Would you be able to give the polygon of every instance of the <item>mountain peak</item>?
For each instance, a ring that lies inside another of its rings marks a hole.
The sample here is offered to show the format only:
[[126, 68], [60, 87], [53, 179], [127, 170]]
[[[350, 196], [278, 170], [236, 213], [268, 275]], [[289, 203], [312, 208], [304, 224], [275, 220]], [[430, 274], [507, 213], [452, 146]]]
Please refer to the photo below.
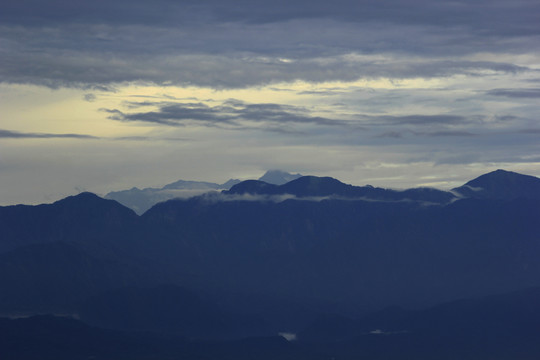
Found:
[[282, 187], [285, 192], [294, 194], [298, 196], [317, 196], [340, 195], [346, 195], [347, 192], [352, 186], [343, 183], [336, 179], [329, 177], [303, 176], [284, 185]]
[[89, 192], [82, 192], [78, 194], [66, 197], [66, 198], [56, 201], [55, 204], [71, 203], [88, 202], [110, 201], [111, 200], [106, 200], [93, 193]]
[[270, 184], [281, 185], [285, 184], [291, 181], [303, 176], [300, 174], [293, 174], [280, 170], [268, 170], [263, 176], [258, 179], [259, 180]]
[[453, 190], [463, 196], [475, 198], [511, 199], [518, 198], [533, 198], [540, 199], [540, 179], [534, 176], [520, 174], [518, 173], [499, 169], [480, 176]]
[[125, 216], [131, 216], [135, 215], [133, 211], [114, 200], [105, 199], [91, 192], [83, 192], [76, 195], [70, 196], [55, 202], [52, 205], [57, 208], [70, 212], [82, 212], [86, 214], [95, 213], [95, 214], [99, 213], [110, 212], [121, 213]]
[[233, 186], [228, 190], [223, 191], [226, 194], [256, 194], [260, 195], [265, 194], [265, 195], [274, 194], [279, 190], [279, 186], [262, 181], [258, 180], [247, 180], [239, 183]]
[[226, 194], [243, 194], [274, 195], [291, 194], [299, 197], [320, 196], [339, 195], [343, 196], [350, 195], [351, 191], [354, 187], [343, 183], [333, 178], [329, 177], [303, 176], [282, 185], [277, 185], [258, 180], [250, 180], [244, 181], [232, 187], [229, 191], [225, 191]]

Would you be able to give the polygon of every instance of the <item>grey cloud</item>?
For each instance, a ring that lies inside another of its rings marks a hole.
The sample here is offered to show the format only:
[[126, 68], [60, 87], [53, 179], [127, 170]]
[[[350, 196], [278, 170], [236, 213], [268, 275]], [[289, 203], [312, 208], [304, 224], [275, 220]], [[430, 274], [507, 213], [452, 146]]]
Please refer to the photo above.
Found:
[[373, 125], [445, 125], [450, 125], [465, 124], [470, 122], [470, 118], [459, 115], [449, 115], [443, 114], [441, 115], [416, 115], [394, 116], [374, 116], [370, 117]]
[[72, 22], [90, 24], [107, 24], [114, 23], [176, 26], [179, 24], [204, 22], [210, 25], [214, 24], [235, 22], [247, 24], [264, 24], [302, 19], [333, 19], [346, 22], [359, 23], [368, 23], [379, 22], [388, 24], [421, 25], [439, 28], [453, 28], [466, 27], [469, 31], [482, 32], [488, 35], [522, 36], [539, 33], [537, 16], [540, 12], [540, 5], [536, 0], [504, 1], [474, 0], [466, 1], [450, 1], [410, 0], [406, 2], [395, 0], [380, 0], [375, 2], [367, 0], [334, 0], [331, 4], [323, 0], [277, 0], [270, 2], [266, 0], [214, 0], [202, 1], [186, 0], [180, 1], [158, 0], [149, 3], [143, 0], [95, 0], [91, 2], [76, 0], [67, 3], [60, 0], [47, 1], [29, 0], [23, 2], [15, 0], [6, 0], [0, 16], [0, 22], [11, 24], [36, 25], [64, 24]]
[[139, 81], [165, 85], [170, 84], [204, 86], [215, 88], [239, 88], [300, 80], [315, 83], [329, 81], [353, 81], [364, 78], [370, 79], [387, 78], [397, 79], [447, 77], [460, 74], [480, 77], [485, 70], [512, 74], [529, 71], [526, 67], [503, 63], [489, 62], [449, 61], [426, 60], [422, 61], [392, 60], [349, 59], [345, 56], [316, 59], [303, 59], [290, 63], [273, 63], [255, 62], [237, 57], [217, 55], [174, 55], [161, 58], [148, 55], [132, 56], [128, 54], [112, 62], [105, 56], [98, 54], [89, 55], [76, 52], [58, 58], [54, 56], [37, 54], [29, 58], [22, 52], [9, 52], [0, 50], [5, 61], [0, 70], [0, 82], [15, 83], [29, 83], [53, 87], [84, 87], [89, 84], [102, 85]]
[[27, 133], [0, 129], [0, 139], [4, 138], [5, 139], [38, 139], [61, 138], [86, 139], [98, 139], [98, 137], [93, 136], [89, 135], [79, 134], [62, 134], [40, 133]]
[[[399, 79], [421, 77], [427, 78], [452, 76], [458, 74], [482, 76], [486, 70], [511, 74], [531, 70], [526, 67], [504, 62], [468, 61], [455, 56], [483, 51], [495, 53], [509, 51], [516, 44], [514, 40], [502, 47], [500, 42], [476, 38], [468, 39], [471, 35], [463, 29], [437, 32], [423, 27], [397, 25], [390, 27], [383, 24], [339, 22], [335, 19], [318, 20], [311, 18], [307, 20], [275, 24], [252, 25], [241, 22], [225, 23], [212, 27], [205, 23], [186, 25], [180, 28], [163, 26], [103, 24], [53, 26], [44, 28], [0, 26], [0, 55], [3, 61], [0, 71], [0, 82], [37, 84], [53, 87], [63, 86], [114, 90], [114, 84], [138, 81], [165, 84], [209, 86], [220, 88], [236, 88], [287, 81], [302, 80], [313, 82], [387, 77]], [[529, 42], [521, 45], [517, 51], [524, 52], [530, 51], [531, 46]], [[455, 61], [444, 60], [450, 54]], [[349, 54], [363, 54], [357, 58]]]
[[[209, 127], [219, 127], [237, 130], [259, 130], [287, 134], [304, 134], [306, 128], [301, 126], [312, 126], [311, 134], [316, 135], [313, 126], [325, 127], [325, 135], [330, 136], [330, 128], [337, 130], [336, 136], [343, 131], [364, 131], [370, 128], [381, 128], [385, 130], [374, 138], [402, 138], [406, 135], [437, 137], [453, 137], [474, 136], [472, 129], [482, 124], [485, 116], [477, 115], [446, 114], [373, 115], [360, 113], [349, 113], [346, 120], [335, 114], [328, 117], [318, 116], [313, 116], [308, 109], [298, 106], [268, 103], [248, 103], [234, 99], [229, 99], [213, 106], [200, 102], [192, 102], [186, 103], [163, 101], [156, 101], [128, 102], [123, 104], [129, 111], [125, 111], [117, 109], [101, 109], [109, 114], [111, 120], [130, 122], [136, 121], [173, 126], [187, 126], [196, 124]], [[154, 107], [144, 112], [143, 107]]]
[[476, 162], [481, 161], [480, 157], [476, 154], [466, 153], [465, 154], [455, 155], [453, 156], [443, 157], [435, 161], [435, 165], [455, 165], [459, 164], [460, 165], [476, 163]]
[[452, 131], [448, 130], [450, 131], [439, 131], [424, 133], [417, 133], [419, 134], [428, 136], [443, 137], [461, 137], [465, 136], [466, 137], [473, 136], [477, 136], [478, 135], [468, 131]]
[[111, 138], [112, 140], [125, 141], [154, 141], [158, 140], [169, 141], [190, 141], [190, 140], [186, 138], [170, 137], [165, 137], [145, 136], [125, 136], [121, 137], [117, 137]]
[[377, 138], [389, 138], [398, 139], [402, 138], [405, 134], [405, 132], [395, 131], [389, 131], [385, 132], [375, 136]]
[[[109, 119], [123, 121], [138, 121], [168, 125], [183, 126], [189, 123], [197, 123], [207, 126], [215, 126], [226, 125], [236, 129], [245, 129], [246, 125], [241, 122], [248, 122], [272, 124], [307, 124], [331, 126], [339, 125], [344, 126], [349, 124], [349, 122], [341, 120], [312, 116], [303, 108], [277, 104], [249, 104], [239, 101], [230, 99], [220, 105], [211, 106], [201, 103], [179, 103], [159, 102], [152, 104], [158, 107], [157, 111], [125, 113], [117, 109], [101, 109], [110, 114]], [[259, 128], [277, 132], [297, 132], [293, 129], [279, 128], [273, 126]], [[145, 106], [150, 105], [150, 102], [144, 102]]]
[[431, 137], [465, 137], [476, 136], [478, 135], [468, 131], [454, 130], [446, 130], [426, 132], [420, 131], [415, 131], [407, 130], [405, 131], [388, 131], [375, 136], [375, 138], [389, 138], [400, 139], [404, 137], [408, 134], [416, 136]]
[[521, 89], [494, 89], [486, 92], [487, 95], [498, 96], [513, 98], [540, 98], [540, 88], [525, 88]]
[[530, 129], [524, 129], [517, 131], [520, 133], [524, 134], [528, 134], [535, 135], [540, 134], [540, 128], [532, 128]]
[[85, 101], [92, 102], [96, 100], [96, 96], [94, 94], [88, 93], [83, 96], [83, 98]]

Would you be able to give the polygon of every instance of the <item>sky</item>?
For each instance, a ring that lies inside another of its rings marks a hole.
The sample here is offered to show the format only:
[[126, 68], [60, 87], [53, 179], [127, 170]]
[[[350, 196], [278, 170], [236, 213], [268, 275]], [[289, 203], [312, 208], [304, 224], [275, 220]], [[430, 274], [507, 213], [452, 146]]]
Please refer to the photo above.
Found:
[[133, 187], [159, 187], [180, 179], [223, 183], [230, 178], [259, 178], [268, 168], [336, 178], [349, 184], [401, 188], [427, 186], [448, 189], [499, 168], [540, 177], [540, 1], [536, 0], [353, 0], [272, 0], [92, 0], [3, 0], [0, 5], [0, 205], [48, 203], [84, 190], [102, 194]]

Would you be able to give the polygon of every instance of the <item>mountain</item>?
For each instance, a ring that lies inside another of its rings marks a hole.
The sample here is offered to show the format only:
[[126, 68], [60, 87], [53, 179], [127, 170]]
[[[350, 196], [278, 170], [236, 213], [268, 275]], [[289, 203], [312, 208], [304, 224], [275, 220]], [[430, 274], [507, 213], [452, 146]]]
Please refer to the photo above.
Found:
[[451, 190], [463, 197], [483, 199], [489, 198], [492, 199], [502, 199], [509, 200], [519, 198], [529, 198], [540, 199], [540, 179], [536, 177], [503, 170], [497, 170], [490, 173], [482, 175], [475, 179], [468, 182], [462, 186]]
[[479, 298], [465, 299], [415, 311], [389, 309], [355, 320], [326, 315], [298, 334], [296, 341], [288, 341], [281, 336], [252, 337], [239, 340], [198, 341], [171, 334], [109, 330], [88, 325], [78, 320], [55, 316], [38, 316], [14, 319], [0, 318], [0, 346], [2, 350], [2, 359], [11, 360], [55, 359], [129, 359], [133, 360], [162, 359], [258, 359], [262, 360], [279, 359], [304, 360], [343, 359], [347, 360], [360, 359], [396, 360], [407, 359], [427, 360], [438, 359], [495, 360], [525, 360], [540, 358], [538, 338], [540, 331], [539, 288], [532, 288], [515, 292]]
[[386, 201], [420, 201], [444, 204], [456, 199], [456, 196], [450, 192], [429, 188], [424, 188], [410, 189], [402, 191], [389, 189], [377, 188], [369, 185], [361, 187], [345, 184], [336, 179], [329, 177], [303, 176], [282, 185], [269, 184], [262, 181], [251, 180], [245, 181], [233, 186], [230, 190], [221, 192], [227, 195], [240, 195], [244, 194], [259, 195], [292, 195], [299, 198], [314, 197], [328, 197]]
[[268, 170], [262, 177], [257, 180], [272, 184], [278, 185], [282, 185], [286, 183], [296, 179], [302, 176], [301, 174], [292, 174], [279, 170]]
[[110, 360], [190, 359], [207, 360], [215, 359], [248, 360], [254, 359], [267, 360], [275, 359], [323, 360], [323, 357], [307, 349], [297, 348], [280, 336], [259, 337], [230, 341], [194, 341], [177, 335], [143, 332], [114, 331], [88, 325], [76, 319], [46, 315], [25, 318], [9, 319], [0, 317], [0, 347], [2, 351], [2, 360], [39, 360], [44, 359], [67, 360], [97, 359]]
[[[227, 191], [161, 202], [140, 216], [117, 202], [87, 192], [46, 205], [0, 207], [0, 314], [27, 315], [43, 313], [75, 314], [89, 324], [125, 331], [129, 330], [207, 339], [299, 332], [324, 314], [335, 314], [343, 319], [366, 318], [366, 314], [391, 306], [420, 310], [461, 299], [482, 297], [540, 286], [540, 199], [531, 191], [520, 197], [499, 197], [502, 190], [512, 191], [512, 182], [504, 182], [488, 197], [465, 197], [434, 189], [413, 189], [398, 191], [367, 186], [359, 187], [345, 184], [333, 178], [304, 176], [279, 186], [255, 180], [239, 183]], [[389, 324], [401, 319], [410, 320], [408, 311], [385, 312]], [[364, 345], [368, 339], [382, 348], [387, 347], [379, 332], [357, 342]], [[304, 345], [290, 346], [272, 342], [304, 355]], [[333, 349], [322, 347], [321, 358], [332, 358]], [[436, 338], [415, 337], [412, 342], [427, 339], [436, 345]], [[396, 337], [397, 347], [406, 342], [407, 337]], [[359, 350], [352, 339], [348, 344], [352, 352]], [[400, 329], [380, 327], [382, 332]], [[416, 319], [424, 317], [423, 313], [415, 313]]]
[[190, 181], [180, 180], [166, 185], [161, 188], [151, 188], [139, 189], [135, 187], [129, 190], [125, 190], [107, 193], [104, 198], [115, 200], [127, 207], [132, 209], [138, 214], [142, 214], [154, 205], [159, 202], [165, 201], [174, 198], [184, 198], [199, 195], [206, 192], [227, 189], [240, 182], [240, 180], [230, 179], [225, 184], [220, 184], [208, 182]]
[[[141, 215], [157, 203], [176, 198], [186, 198], [196, 196], [211, 191], [227, 190], [242, 181], [236, 179], [230, 179], [226, 183], [220, 184], [209, 182], [180, 180], [166, 185], [161, 188], [149, 188], [139, 189], [135, 187], [128, 190], [117, 191], [106, 194], [104, 198], [115, 200], [127, 207], [134, 210], [137, 214]], [[280, 185], [295, 179], [301, 176], [300, 174], [292, 174], [278, 170], [268, 170], [259, 180], [272, 184], [276, 184]]]
[[78, 195], [68, 197], [51, 204], [44, 204], [35, 206], [21, 205], [0, 207], [0, 253], [25, 245], [49, 242], [74, 242], [98, 252], [114, 252], [123, 241], [130, 242], [139, 217], [131, 210], [112, 200], [105, 200], [92, 193], [85, 192]]
[[316, 345], [327, 344], [326, 349], [334, 358], [350, 358], [353, 354], [359, 358], [380, 359], [434, 359], [438, 358], [453, 359], [530, 359], [540, 356], [540, 346], [535, 338], [540, 334], [540, 310], [538, 306], [540, 299], [540, 288], [530, 288], [514, 292], [455, 301], [420, 310], [410, 311], [395, 308], [382, 311], [357, 320], [347, 319], [334, 316], [323, 317], [298, 334], [299, 341]]
[[[433, 205], [412, 201], [383, 201], [331, 198], [289, 198], [285, 200], [265, 201], [243, 200], [233, 189], [217, 198], [203, 197], [159, 203], [140, 218], [148, 226], [161, 229], [158, 243], [164, 248], [169, 264], [175, 260], [180, 273], [194, 270], [200, 282], [219, 291], [241, 291], [262, 294], [272, 298], [293, 300], [310, 306], [330, 308], [335, 305], [357, 311], [392, 305], [423, 306], [462, 297], [481, 295], [539, 285], [540, 267], [535, 259], [540, 253], [540, 225], [536, 215], [540, 213], [540, 201], [519, 199], [511, 201], [464, 199], [445, 204]], [[279, 187], [251, 181], [247, 185], [263, 185], [265, 193], [282, 193]], [[304, 188], [295, 194], [319, 194]], [[336, 185], [336, 181], [324, 180], [324, 184]], [[305, 181], [301, 178], [287, 184]]]

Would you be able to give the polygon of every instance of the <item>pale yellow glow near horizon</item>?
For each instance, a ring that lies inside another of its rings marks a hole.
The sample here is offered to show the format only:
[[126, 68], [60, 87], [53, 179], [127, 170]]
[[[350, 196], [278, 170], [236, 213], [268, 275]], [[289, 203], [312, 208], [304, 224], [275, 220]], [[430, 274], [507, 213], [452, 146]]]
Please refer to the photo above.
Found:
[[[1, 129], [29, 133], [82, 134], [100, 137], [145, 136], [162, 125], [137, 122], [124, 123], [108, 119], [109, 114], [100, 109], [118, 109], [122, 111], [129, 111], [123, 103], [130, 101], [142, 101], [146, 100], [184, 102], [197, 101], [213, 106], [229, 99], [235, 99], [250, 103], [272, 103], [302, 106], [308, 106], [316, 113], [325, 110], [324, 105], [317, 102], [321, 95], [305, 92], [327, 91], [351, 92], [362, 88], [373, 89], [401, 89], [438, 88], [445, 82], [440, 79], [408, 79], [396, 81], [389, 79], [368, 80], [364, 79], [352, 82], [334, 82], [312, 83], [301, 81], [279, 83], [240, 89], [216, 89], [205, 87], [160, 86], [153, 84], [130, 83], [117, 85], [116, 92], [97, 91], [73, 88], [64, 88], [54, 89], [33, 85], [0, 84], [0, 104], [3, 114]], [[90, 102], [84, 99], [85, 94], [93, 94], [96, 98]]]

